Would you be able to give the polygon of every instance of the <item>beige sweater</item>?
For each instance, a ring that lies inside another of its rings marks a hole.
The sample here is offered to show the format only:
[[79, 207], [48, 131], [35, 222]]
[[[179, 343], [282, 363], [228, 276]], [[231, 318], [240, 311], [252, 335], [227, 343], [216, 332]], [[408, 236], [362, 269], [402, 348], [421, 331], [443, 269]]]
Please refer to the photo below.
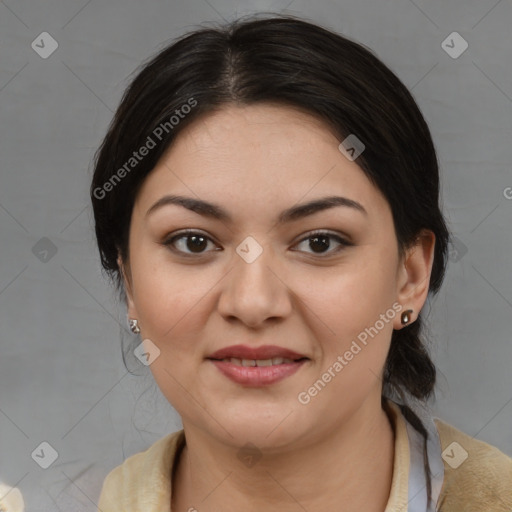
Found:
[[[444, 455], [445, 476], [438, 506], [439, 512], [512, 512], [512, 459], [491, 445], [474, 439], [443, 421], [435, 419]], [[128, 457], [123, 463], [112, 470], [105, 478], [98, 505], [99, 512], [171, 512], [171, 473], [177, 452], [185, 442], [184, 431], [180, 430], [164, 437], [156, 442], [147, 450]], [[410, 453], [405, 421], [396, 405], [392, 404], [395, 433], [395, 453], [391, 492], [385, 512], [407, 511], [408, 481]], [[455, 441], [460, 446], [452, 445]]]

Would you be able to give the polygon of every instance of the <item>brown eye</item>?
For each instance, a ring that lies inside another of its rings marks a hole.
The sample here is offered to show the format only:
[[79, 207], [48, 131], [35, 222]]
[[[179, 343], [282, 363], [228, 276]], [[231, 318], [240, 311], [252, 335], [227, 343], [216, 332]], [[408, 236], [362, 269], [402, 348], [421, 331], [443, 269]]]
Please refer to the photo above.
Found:
[[[320, 255], [325, 254], [333, 254], [338, 252], [344, 248], [344, 247], [353, 245], [339, 236], [328, 232], [318, 232], [310, 234], [305, 238], [299, 242], [299, 245], [307, 242], [307, 247], [311, 248], [311, 253]], [[335, 249], [329, 251], [333, 246]]]
[[214, 243], [211, 239], [200, 232], [188, 231], [176, 235], [165, 241], [163, 244], [170, 247], [174, 251], [186, 256], [195, 254], [199, 255], [210, 251], [206, 251], [209, 242]]
[[188, 235], [185, 237], [187, 240], [186, 245], [187, 249], [191, 250], [191, 252], [202, 252], [207, 246], [207, 240], [205, 236], [199, 235], [200, 236], [192, 235]]
[[314, 252], [323, 252], [329, 249], [331, 244], [330, 243], [330, 237], [327, 235], [315, 235], [309, 239], [310, 245]]

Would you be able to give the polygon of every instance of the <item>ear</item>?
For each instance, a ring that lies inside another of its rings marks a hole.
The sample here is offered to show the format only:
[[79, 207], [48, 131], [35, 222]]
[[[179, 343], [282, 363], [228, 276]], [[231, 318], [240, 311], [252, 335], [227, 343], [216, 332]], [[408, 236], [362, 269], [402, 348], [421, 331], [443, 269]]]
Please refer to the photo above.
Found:
[[[424, 229], [420, 233], [412, 246], [407, 249], [405, 256], [399, 265], [397, 277], [397, 299], [403, 308], [401, 312], [408, 310], [414, 310], [410, 315], [410, 323], [414, 322], [427, 299], [432, 268], [434, 258], [435, 236], [432, 231]], [[401, 314], [395, 318], [394, 324], [394, 328], [398, 330], [404, 327], [401, 322]]]
[[134, 303], [133, 296], [131, 280], [131, 272], [128, 264], [125, 265], [119, 254], [117, 262], [122, 274], [124, 286], [126, 294], [127, 302], [127, 311], [129, 318], [137, 319], [138, 317], [137, 311]]

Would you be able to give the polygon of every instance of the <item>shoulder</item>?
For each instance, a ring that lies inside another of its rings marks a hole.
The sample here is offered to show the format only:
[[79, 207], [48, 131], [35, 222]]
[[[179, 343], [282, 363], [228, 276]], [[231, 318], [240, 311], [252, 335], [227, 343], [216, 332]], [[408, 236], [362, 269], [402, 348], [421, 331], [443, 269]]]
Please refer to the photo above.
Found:
[[462, 510], [468, 512], [485, 510], [499, 512], [510, 512], [512, 508], [512, 459], [497, 448], [484, 442], [475, 439], [451, 425], [441, 420], [436, 418], [435, 422], [440, 436], [444, 464], [445, 476], [440, 498], [440, 512], [448, 512]]
[[117, 512], [121, 510], [125, 512], [135, 512], [139, 510], [153, 510], [152, 506], [158, 503], [170, 503], [170, 485], [169, 470], [172, 466], [178, 445], [183, 441], [183, 430], [179, 430], [164, 437], [155, 442], [146, 450], [135, 454], [129, 457], [121, 464], [110, 471], [104, 480], [97, 508], [102, 512]]

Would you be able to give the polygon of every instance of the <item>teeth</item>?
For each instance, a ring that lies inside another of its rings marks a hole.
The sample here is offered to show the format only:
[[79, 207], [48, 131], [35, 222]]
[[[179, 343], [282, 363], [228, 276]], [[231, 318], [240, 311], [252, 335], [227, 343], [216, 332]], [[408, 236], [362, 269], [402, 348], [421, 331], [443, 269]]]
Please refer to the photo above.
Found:
[[273, 363], [272, 359], [268, 359], [264, 360], [256, 360], [256, 366], [260, 367], [261, 366], [271, 366]]
[[257, 360], [241, 359], [232, 357], [234, 358], [226, 358], [221, 361], [225, 362], [229, 362], [238, 366], [251, 367], [259, 366], [258, 367], [284, 364], [293, 363], [294, 361], [289, 358], [277, 357], [270, 359], [261, 360]]

